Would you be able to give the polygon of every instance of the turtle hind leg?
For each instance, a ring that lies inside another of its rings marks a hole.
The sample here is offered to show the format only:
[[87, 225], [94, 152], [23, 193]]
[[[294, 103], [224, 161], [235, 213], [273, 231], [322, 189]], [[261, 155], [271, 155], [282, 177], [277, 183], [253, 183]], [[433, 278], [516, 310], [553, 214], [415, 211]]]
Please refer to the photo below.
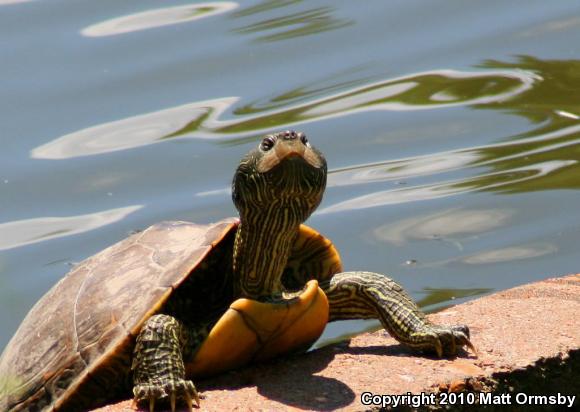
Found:
[[134, 404], [141, 401], [148, 401], [150, 412], [153, 412], [155, 403], [158, 399], [168, 399], [171, 405], [171, 410], [175, 410], [176, 399], [183, 399], [191, 412], [193, 399], [199, 407], [199, 397], [196, 389], [192, 381], [186, 379], [183, 354], [185, 348], [190, 348], [196, 345], [191, 341], [193, 334], [180, 321], [170, 315], [158, 314], [148, 319], [141, 330], [137, 338], [132, 365], [134, 388]]
[[330, 321], [352, 319], [378, 319], [391, 336], [406, 346], [417, 349], [436, 352], [439, 357], [456, 355], [459, 348], [466, 346], [476, 352], [470, 340], [469, 328], [465, 325], [447, 326], [435, 325], [428, 321], [420, 309], [402, 287], [391, 279], [381, 274], [369, 272], [344, 272], [336, 274], [328, 280], [320, 281], [320, 286], [328, 297], [330, 308]]

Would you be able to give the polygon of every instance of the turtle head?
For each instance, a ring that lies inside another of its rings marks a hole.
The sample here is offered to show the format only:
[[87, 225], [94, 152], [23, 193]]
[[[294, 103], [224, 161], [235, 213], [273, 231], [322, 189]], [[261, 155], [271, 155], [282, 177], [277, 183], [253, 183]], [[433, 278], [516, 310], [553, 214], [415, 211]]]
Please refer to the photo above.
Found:
[[252, 216], [259, 216], [268, 211], [281, 211], [278, 216], [291, 219], [296, 223], [300, 223], [307, 219], [320, 203], [326, 186], [327, 165], [323, 154], [312, 146], [304, 133], [292, 131], [285, 131], [265, 136], [256, 149], [249, 152], [241, 161], [235, 173], [232, 188], [232, 195], [234, 203], [243, 221], [248, 219]]

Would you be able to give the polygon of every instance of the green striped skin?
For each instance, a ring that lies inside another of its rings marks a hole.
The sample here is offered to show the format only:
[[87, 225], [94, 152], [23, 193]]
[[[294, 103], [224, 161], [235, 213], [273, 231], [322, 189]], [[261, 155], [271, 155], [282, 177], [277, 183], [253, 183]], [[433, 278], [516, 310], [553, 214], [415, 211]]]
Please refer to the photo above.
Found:
[[[159, 314], [151, 317], [140, 333], [137, 339], [132, 369], [134, 370], [133, 378], [135, 383], [134, 392], [135, 400], [148, 399], [150, 403], [150, 409], [154, 409], [154, 400], [169, 396], [172, 410], [175, 410], [176, 398], [184, 399], [191, 410], [192, 408], [192, 400], [199, 404], [199, 399], [193, 381], [185, 379], [185, 372], [183, 350], [193, 343], [192, 338], [194, 331], [185, 327], [180, 321], [170, 315]], [[198, 338], [198, 342], [203, 342], [204, 336]]]
[[[458, 349], [464, 346], [474, 349], [469, 339], [469, 329], [462, 325], [445, 327], [431, 324], [400, 285], [383, 275], [369, 272], [348, 272], [336, 273], [341, 267], [338, 255], [331, 244], [313, 231], [312, 236], [298, 237], [300, 225], [308, 218], [320, 203], [326, 186], [327, 165], [323, 155], [309, 144], [302, 133], [287, 131], [265, 137], [260, 146], [243, 158], [234, 176], [231, 195], [240, 215], [240, 223], [236, 231], [232, 255], [231, 274], [226, 274], [216, 287], [216, 296], [208, 296], [210, 300], [226, 308], [233, 300], [242, 297], [263, 301], [279, 301], [289, 297], [304, 286], [307, 280], [315, 278], [327, 296], [330, 307], [330, 321], [350, 319], [379, 319], [386, 330], [401, 343], [412, 348], [436, 352], [439, 356], [456, 354]], [[155, 399], [169, 397], [173, 411], [176, 399], [185, 399], [191, 411], [191, 399], [199, 400], [192, 382], [186, 379], [184, 365], [195, 353], [217, 319], [210, 316], [212, 322], [192, 322], [196, 309], [187, 307], [187, 292], [172, 300], [178, 305], [186, 306], [168, 314], [156, 315], [148, 320], [137, 338], [133, 364], [135, 401], [148, 400], [152, 411]], [[312, 255], [314, 249], [323, 262], [315, 262], [305, 256]], [[307, 261], [308, 265], [300, 265], [300, 261]]]
[[469, 329], [463, 325], [448, 327], [434, 325], [428, 321], [423, 313], [401, 286], [391, 279], [381, 274], [360, 271], [338, 273], [328, 280], [320, 282], [320, 286], [328, 296], [330, 307], [330, 321], [353, 319], [379, 319], [382, 325], [389, 333], [393, 337], [406, 346], [420, 350], [435, 351], [439, 357], [444, 355], [451, 356], [456, 355], [458, 347], [467, 346], [472, 348], [469, 338]]

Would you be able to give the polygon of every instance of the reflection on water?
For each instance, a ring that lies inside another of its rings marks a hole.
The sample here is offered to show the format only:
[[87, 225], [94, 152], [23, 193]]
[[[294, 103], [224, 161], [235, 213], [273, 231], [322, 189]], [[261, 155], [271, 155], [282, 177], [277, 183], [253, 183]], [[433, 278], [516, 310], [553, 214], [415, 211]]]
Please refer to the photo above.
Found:
[[262, 35], [256, 38], [256, 41], [263, 42], [270, 42], [291, 39], [295, 37], [305, 36], [313, 34], [337, 29], [354, 24], [354, 20], [334, 16], [335, 9], [328, 7], [321, 7], [290, 14], [285, 13], [282, 17], [271, 18], [236, 29], [235, 31], [242, 34], [275, 31], [275, 33]]
[[577, 120], [580, 119], [580, 116], [572, 113], [561, 110], [555, 110], [555, 112], [557, 115], [571, 119]]
[[[486, 162], [497, 171], [503, 171], [529, 164], [553, 161], [576, 165], [580, 159], [580, 126], [577, 121], [580, 109], [580, 94], [575, 92], [580, 81], [580, 60], [543, 60], [529, 56], [522, 56], [514, 63], [507, 63], [489, 60], [480, 66], [490, 68], [519, 68], [532, 71], [544, 80], [537, 83], [523, 94], [514, 97], [508, 101], [498, 102], [491, 106], [477, 106], [478, 109], [508, 111], [527, 118], [539, 127], [509, 138], [514, 142], [510, 145], [482, 149], [479, 154], [482, 162]], [[525, 181], [503, 187], [502, 192], [514, 193], [544, 190], [580, 188], [580, 174], [577, 167], [566, 167], [548, 175], [539, 176], [532, 181]]]
[[[294, 98], [299, 101], [282, 109], [275, 110], [279, 105], [279, 97], [274, 97], [271, 104], [245, 105], [244, 112], [267, 112], [260, 115], [244, 117], [238, 120], [224, 121], [209, 127], [218, 133], [257, 134], [274, 127], [281, 128], [340, 117], [351, 114], [379, 110], [404, 111], [443, 108], [491, 103], [508, 99], [529, 89], [539, 78], [530, 72], [512, 70], [463, 72], [448, 70], [436, 70], [374, 82], [355, 87], [323, 97], [317, 97], [316, 93], [303, 100]], [[431, 98], [444, 91], [455, 98], [442, 102]], [[183, 132], [195, 132], [190, 129]]]
[[227, 109], [237, 99], [233, 98], [225, 98], [188, 104], [164, 110], [132, 117], [92, 127], [68, 134], [32, 150], [31, 157], [42, 159], [62, 159], [99, 154], [147, 145], [177, 135], [185, 127], [192, 124], [192, 118], [197, 119], [201, 122], [212, 115], [217, 115]]
[[273, 10], [286, 7], [294, 4], [301, 3], [303, 0], [263, 0], [255, 5], [249, 6], [241, 9], [232, 14], [236, 17], [245, 17], [267, 12]]
[[471, 235], [478, 235], [483, 233], [508, 224], [508, 219], [515, 214], [514, 210], [495, 208], [476, 210], [462, 210], [458, 208], [451, 208], [440, 212], [417, 216], [377, 227], [372, 233], [377, 240], [390, 243], [399, 246], [403, 245], [412, 240], [426, 240], [439, 239], [446, 240], [456, 237]]
[[399, 181], [421, 176], [450, 171], [462, 168], [468, 165], [475, 163], [478, 159], [477, 153], [471, 150], [457, 150], [414, 157], [412, 158], [400, 159], [372, 164], [351, 166], [344, 168], [334, 170], [328, 179], [328, 186], [342, 186], [374, 182], [389, 181]]
[[231, 188], [228, 186], [227, 188], [205, 191], [196, 193], [195, 196], [199, 197], [216, 196], [221, 196], [226, 195], [229, 197], [231, 193]]
[[519, 36], [524, 37], [533, 37], [544, 36], [547, 34], [554, 32], [563, 31], [576, 27], [580, 27], [580, 17], [576, 16], [568, 17], [568, 16], [563, 18], [542, 23], [542, 24], [537, 25], [531, 29], [520, 33]]
[[159, 27], [175, 24], [187, 22], [227, 12], [236, 8], [238, 4], [234, 2], [210, 2], [170, 7], [151, 10], [120, 17], [112, 19], [89, 26], [82, 30], [81, 34], [88, 37], [98, 37], [115, 35]]
[[419, 307], [426, 307], [432, 309], [441, 303], [463, 298], [480, 296], [489, 293], [494, 290], [490, 288], [473, 288], [469, 289], [449, 288], [442, 289], [438, 288], [425, 288], [424, 290], [425, 296], [417, 301]]
[[511, 261], [532, 258], [542, 256], [548, 254], [557, 252], [558, 249], [556, 245], [549, 243], [540, 243], [534, 244], [510, 247], [506, 247], [499, 249], [485, 251], [474, 255], [469, 256], [463, 259], [463, 263], [474, 264], [486, 264]]
[[378, 191], [337, 203], [322, 209], [317, 213], [333, 213], [341, 211], [368, 208], [402, 203], [436, 199], [468, 192], [484, 190], [505, 191], [515, 185], [547, 176], [556, 171], [571, 166], [575, 166], [578, 162], [574, 160], [560, 161], [555, 160], [511, 169], [498, 172], [484, 173], [477, 176], [425, 185], [382, 191]]
[[14, 4], [30, 2], [35, 1], [37, 0], [0, 0], [0, 6], [6, 5], [10, 5]]
[[[280, 107], [277, 98], [273, 99], [275, 108], [264, 105], [253, 110], [251, 105], [244, 105], [244, 113], [251, 112], [258, 114], [238, 114], [235, 109], [230, 109], [239, 116], [232, 120], [222, 120], [219, 116], [239, 101], [238, 97], [228, 97], [193, 103], [88, 128], [60, 137], [31, 151], [31, 158], [60, 159], [104, 153], [142, 146], [175, 137], [217, 138], [235, 134], [240, 139], [269, 131], [275, 128], [281, 129], [360, 112], [378, 110], [413, 110], [442, 108], [463, 105], [487, 104], [508, 100], [532, 87], [538, 78], [530, 73], [519, 71], [506, 71], [462, 72], [446, 70], [429, 72], [376, 82], [317, 98], [313, 96], [304, 101]], [[443, 100], [438, 97], [442, 92], [448, 97]]]
[[484, 68], [505, 69], [523, 68], [535, 73], [541, 79], [521, 93], [515, 94], [508, 99], [499, 99], [491, 104], [474, 104], [479, 109], [508, 111], [528, 118], [539, 126], [522, 134], [506, 137], [503, 141], [482, 146], [459, 149], [409, 158], [352, 166], [333, 171], [329, 179], [329, 186], [339, 186], [382, 182], [393, 182], [473, 167], [485, 168], [489, 171], [479, 172], [476, 176], [378, 191], [339, 202], [324, 209], [320, 213], [325, 213], [381, 206], [412, 201], [434, 199], [474, 191], [492, 191], [502, 193], [511, 193], [555, 189], [580, 188], [580, 174], [577, 167], [580, 157], [580, 127], [577, 114], [580, 106], [580, 95], [569, 92], [571, 85], [577, 84], [580, 77], [580, 61], [543, 61], [530, 57], [521, 57], [518, 63], [509, 64], [492, 61], [484, 63]]
[[[521, 138], [513, 142], [495, 143], [489, 145], [456, 150], [372, 164], [352, 166], [335, 170], [329, 178], [329, 186], [338, 186], [374, 182], [398, 180], [451, 171], [469, 166], [492, 166], [497, 163], [501, 165], [508, 161], [520, 158], [529, 159], [530, 155], [550, 152], [554, 150], [570, 148], [577, 145], [580, 132], [580, 125], [574, 125], [545, 133]], [[487, 152], [495, 152], [496, 156], [491, 159]]]
[[142, 205], [134, 205], [89, 214], [63, 217], [42, 217], [8, 222], [0, 224], [0, 251], [43, 241], [85, 232], [91, 230], [119, 221], [143, 207]]

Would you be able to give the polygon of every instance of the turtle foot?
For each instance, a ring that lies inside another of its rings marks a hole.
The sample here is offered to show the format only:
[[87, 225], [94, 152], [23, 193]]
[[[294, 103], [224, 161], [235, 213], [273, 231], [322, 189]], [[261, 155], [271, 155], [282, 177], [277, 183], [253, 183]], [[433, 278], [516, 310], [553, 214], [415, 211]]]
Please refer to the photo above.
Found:
[[423, 332], [424, 342], [421, 346], [432, 349], [437, 353], [438, 357], [451, 356], [457, 355], [458, 350], [466, 346], [477, 356], [477, 350], [470, 340], [470, 332], [468, 326], [464, 325], [447, 326], [433, 325], [428, 332]]
[[196, 408], [200, 406], [200, 397], [192, 381], [179, 379], [180, 380], [173, 380], [162, 383], [148, 383], [135, 385], [133, 391], [134, 395], [133, 404], [135, 406], [141, 401], [149, 401], [149, 412], [154, 412], [156, 400], [169, 400], [172, 412], [175, 412], [177, 399], [183, 399], [187, 406], [189, 412], [193, 411], [193, 400], [196, 404]]

